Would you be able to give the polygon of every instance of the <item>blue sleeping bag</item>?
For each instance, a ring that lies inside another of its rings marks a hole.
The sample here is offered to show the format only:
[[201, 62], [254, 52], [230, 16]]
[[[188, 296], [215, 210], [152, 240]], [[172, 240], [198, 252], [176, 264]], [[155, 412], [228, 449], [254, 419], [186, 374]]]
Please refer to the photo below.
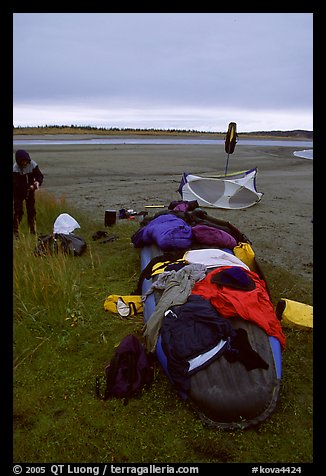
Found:
[[178, 249], [185, 249], [191, 246], [193, 240], [192, 231], [192, 227], [187, 224], [184, 220], [172, 214], [163, 214], [153, 219], [146, 225], [138, 230], [132, 237], [132, 242], [136, 248], [140, 248], [156, 244], [161, 250], [166, 251]]

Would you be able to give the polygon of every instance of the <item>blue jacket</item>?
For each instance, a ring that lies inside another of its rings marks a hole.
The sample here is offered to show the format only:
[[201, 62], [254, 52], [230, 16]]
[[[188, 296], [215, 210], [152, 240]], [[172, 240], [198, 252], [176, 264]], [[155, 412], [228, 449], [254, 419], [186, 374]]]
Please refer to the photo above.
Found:
[[[171, 307], [172, 313], [168, 313], [165, 317], [161, 328], [162, 346], [167, 358], [169, 372], [177, 389], [188, 392], [190, 383], [188, 371], [188, 359], [196, 356], [211, 349], [215, 346], [222, 340], [226, 341], [230, 338], [236, 335], [236, 331], [232, 328], [230, 321], [220, 316], [216, 309], [211, 305], [209, 301], [199, 296], [194, 295], [190, 295], [186, 303], [180, 306]], [[214, 356], [216, 359], [220, 353]]]

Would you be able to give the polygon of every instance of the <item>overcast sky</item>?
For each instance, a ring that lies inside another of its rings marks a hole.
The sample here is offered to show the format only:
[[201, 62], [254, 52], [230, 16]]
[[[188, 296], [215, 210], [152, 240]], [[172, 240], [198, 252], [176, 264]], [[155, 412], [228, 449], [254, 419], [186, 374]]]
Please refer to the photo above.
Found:
[[13, 110], [15, 126], [67, 124], [126, 128], [192, 129], [225, 132], [230, 121], [237, 122], [239, 132], [269, 130], [313, 129], [312, 85], [313, 81], [313, 13], [14, 13], [13, 18]]

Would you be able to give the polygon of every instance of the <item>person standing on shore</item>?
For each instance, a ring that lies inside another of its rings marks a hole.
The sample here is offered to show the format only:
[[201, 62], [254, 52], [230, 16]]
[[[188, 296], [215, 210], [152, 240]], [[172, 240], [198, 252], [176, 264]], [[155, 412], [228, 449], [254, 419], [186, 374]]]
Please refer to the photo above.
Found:
[[36, 215], [35, 200], [35, 192], [42, 184], [44, 177], [36, 162], [30, 158], [29, 153], [21, 149], [16, 151], [15, 156], [15, 162], [13, 166], [13, 202], [14, 206], [13, 225], [13, 232], [15, 237], [19, 238], [19, 228], [24, 212], [23, 210], [24, 200], [26, 205], [27, 218], [29, 229], [32, 234], [35, 234], [35, 219]]

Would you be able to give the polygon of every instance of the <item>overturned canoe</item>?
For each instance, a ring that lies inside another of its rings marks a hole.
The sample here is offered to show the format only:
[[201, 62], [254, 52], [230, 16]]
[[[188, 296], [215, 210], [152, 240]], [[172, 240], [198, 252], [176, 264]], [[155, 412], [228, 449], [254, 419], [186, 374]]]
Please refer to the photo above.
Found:
[[[189, 375], [190, 385], [187, 395], [181, 392], [180, 396], [188, 401], [205, 425], [214, 428], [228, 429], [247, 428], [261, 423], [271, 415], [277, 404], [280, 389], [282, 374], [282, 343], [276, 334], [266, 332], [263, 327], [252, 321], [239, 316], [229, 317], [230, 324], [237, 332], [241, 329], [247, 334], [251, 349], [259, 355], [267, 365], [263, 367], [258, 366], [249, 370], [241, 361], [230, 361], [222, 355], [212, 358], [208, 355], [207, 363]], [[162, 293], [157, 291], [149, 293], [150, 289], [156, 281], [158, 275], [154, 274], [150, 277], [146, 274], [146, 278], [142, 282], [142, 294], [147, 296], [144, 305], [144, 318], [145, 324], [150, 320], [160, 304]], [[164, 345], [163, 337], [160, 332], [155, 349], [156, 355], [164, 371], [173, 386], [175, 383]], [[145, 270], [157, 257], [162, 258], [163, 251], [155, 243], [141, 248], [141, 270]], [[265, 282], [258, 263], [256, 259], [257, 272]], [[229, 223], [219, 220], [219, 225], [229, 225]], [[238, 240], [238, 235], [234, 231], [233, 236]], [[241, 235], [242, 240], [245, 240], [245, 235]], [[264, 299], [269, 302], [267, 294]], [[224, 254], [229, 255], [230, 251]], [[198, 245], [194, 247], [198, 250]]]
[[183, 200], [188, 201], [197, 200], [199, 206], [204, 207], [231, 209], [240, 209], [249, 207], [254, 205], [261, 200], [263, 193], [257, 191], [256, 186], [256, 177], [258, 169], [254, 168], [249, 170], [226, 175], [215, 176], [207, 177], [184, 173], [178, 190]]

